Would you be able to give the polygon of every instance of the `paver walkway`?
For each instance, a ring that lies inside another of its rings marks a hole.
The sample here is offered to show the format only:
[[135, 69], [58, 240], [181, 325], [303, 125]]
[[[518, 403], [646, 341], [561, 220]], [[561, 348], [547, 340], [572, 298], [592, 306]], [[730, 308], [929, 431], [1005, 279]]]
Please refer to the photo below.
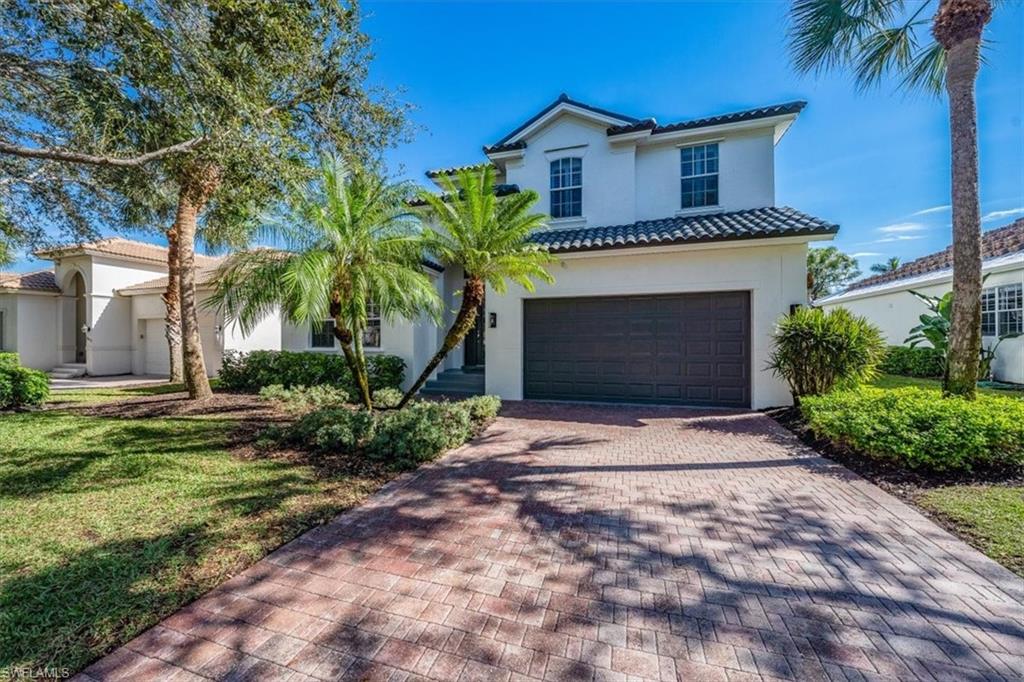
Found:
[[807, 450], [768, 418], [758, 414], [719, 414], [673, 409], [514, 404], [481, 439], [385, 490], [370, 503], [302, 536], [85, 671], [93, 678], [371, 679], [509, 680], [542, 679], [600, 680], [893, 679], [1015, 679], [1024, 675], [1024, 588], [1021, 581], [883, 491]]

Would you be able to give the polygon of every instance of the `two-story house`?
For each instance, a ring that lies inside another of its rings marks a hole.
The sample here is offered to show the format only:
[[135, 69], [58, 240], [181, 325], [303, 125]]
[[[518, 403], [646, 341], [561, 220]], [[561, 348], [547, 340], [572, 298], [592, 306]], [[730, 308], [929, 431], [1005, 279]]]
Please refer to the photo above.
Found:
[[[532, 238], [559, 257], [551, 271], [556, 281], [529, 293], [516, 286], [503, 296], [489, 290], [477, 330], [446, 361], [433, 389], [484, 391], [509, 399], [590, 400], [757, 408], [790, 402], [785, 384], [765, 369], [775, 321], [794, 306], [806, 303], [806, 254], [809, 241], [833, 238], [838, 226], [775, 204], [774, 149], [805, 105], [798, 102], [667, 124], [618, 114], [575, 101], [564, 95], [483, 151], [505, 192], [535, 189], [551, 222]], [[55, 272], [0, 279], [0, 327], [9, 326], [1, 341], [10, 350], [53, 342], [52, 352], [26, 354], [44, 369], [74, 359], [89, 373], [159, 374], [167, 370], [161, 295], [166, 279], [144, 277], [160, 259], [159, 247], [106, 240], [41, 254], [58, 262]], [[208, 366], [215, 372], [224, 350], [258, 348], [339, 352], [327, 327], [301, 328], [271, 316], [247, 338], [211, 312], [202, 321]], [[369, 351], [393, 353], [405, 357], [411, 382], [435, 350], [444, 330], [425, 320], [391, 322], [373, 317], [365, 340]], [[464, 277], [459, 267], [426, 267], [439, 292], [454, 310]], [[119, 264], [127, 270], [122, 285], [106, 274], [97, 293], [94, 261], [108, 267]], [[199, 274], [201, 294], [215, 263], [210, 261]], [[426, 174], [434, 179], [458, 169], [440, 169]]]

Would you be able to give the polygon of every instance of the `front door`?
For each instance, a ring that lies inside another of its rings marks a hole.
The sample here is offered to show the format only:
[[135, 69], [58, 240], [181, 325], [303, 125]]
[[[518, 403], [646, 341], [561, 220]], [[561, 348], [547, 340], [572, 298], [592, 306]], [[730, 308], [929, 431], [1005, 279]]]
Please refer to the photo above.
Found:
[[485, 363], [484, 344], [484, 338], [485, 334], [484, 323], [485, 313], [482, 305], [478, 310], [475, 323], [464, 341], [464, 367], [470, 369], [483, 367]]

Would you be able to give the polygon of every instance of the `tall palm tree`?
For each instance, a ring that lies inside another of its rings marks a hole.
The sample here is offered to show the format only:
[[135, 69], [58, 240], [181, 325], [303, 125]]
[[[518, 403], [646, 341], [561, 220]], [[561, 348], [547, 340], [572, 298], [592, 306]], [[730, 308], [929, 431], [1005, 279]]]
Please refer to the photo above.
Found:
[[270, 221], [264, 235], [283, 245], [285, 250], [257, 249], [236, 253], [217, 271], [215, 293], [208, 304], [223, 310], [226, 321], [237, 322], [244, 333], [250, 333], [257, 323], [279, 307], [283, 318], [301, 326], [333, 320], [333, 330], [358, 389], [360, 401], [370, 411], [372, 405], [362, 337], [367, 325], [367, 306], [372, 300], [384, 319], [415, 319], [425, 312], [438, 317], [440, 302], [429, 277], [423, 271], [419, 222], [409, 213], [405, 200], [408, 194], [405, 186], [390, 184], [372, 172], [348, 169], [339, 159], [324, 159], [320, 180], [312, 186], [293, 187], [289, 193], [289, 206], [282, 217]]
[[[980, 346], [981, 245], [975, 83], [979, 67], [982, 33], [992, 14], [992, 0], [793, 0], [791, 15], [791, 48], [797, 70], [806, 72], [845, 66], [852, 67], [859, 86], [873, 85], [889, 74], [901, 75], [903, 87], [940, 93], [944, 86], [949, 99], [952, 158], [952, 191], [954, 296], [945, 393], [975, 397]], [[928, 27], [934, 42], [926, 34]]]
[[901, 264], [899, 257], [891, 257], [881, 263], [877, 263], [870, 266], [871, 272], [882, 274], [892, 272], [899, 268]]
[[424, 248], [447, 265], [461, 265], [466, 275], [459, 310], [440, 347], [399, 404], [403, 407], [418, 391], [449, 352], [465, 338], [474, 325], [488, 285], [499, 294], [506, 293], [509, 280], [532, 292], [534, 277], [551, 284], [554, 280], [544, 267], [555, 259], [548, 253], [527, 240], [530, 233], [545, 224], [547, 216], [529, 212], [538, 198], [537, 192], [529, 190], [501, 197], [496, 197], [494, 170], [489, 166], [482, 170], [464, 169], [453, 179], [447, 176], [440, 179], [444, 194], [438, 195], [424, 191], [420, 194], [434, 221], [424, 233]]

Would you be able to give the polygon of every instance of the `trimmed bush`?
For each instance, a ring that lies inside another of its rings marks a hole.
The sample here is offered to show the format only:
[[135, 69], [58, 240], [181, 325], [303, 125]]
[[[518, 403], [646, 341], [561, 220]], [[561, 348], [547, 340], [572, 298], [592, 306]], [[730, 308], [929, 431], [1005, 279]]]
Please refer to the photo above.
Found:
[[[281, 427], [272, 427], [264, 433], [262, 440], [320, 452], [340, 454], [361, 452], [369, 458], [397, 468], [408, 468], [433, 459], [450, 449], [464, 443], [496, 416], [501, 402], [496, 396], [481, 396], [460, 402], [414, 402], [402, 409], [369, 413], [362, 409], [328, 408], [308, 412], [292, 425]], [[283, 390], [276, 387], [263, 393], [277, 395]]]
[[340, 407], [349, 402], [349, 394], [344, 390], [333, 386], [323, 385], [309, 387], [301, 386], [286, 388], [279, 383], [261, 388], [258, 396], [265, 400], [271, 400], [284, 403], [288, 409], [298, 411], [336, 407]]
[[459, 403], [437, 402], [416, 402], [400, 410], [379, 413], [372, 437], [365, 445], [365, 452], [368, 457], [402, 468], [410, 467], [435, 458], [447, 450], [465, 442], [472, 436], [472, 425], [468, 410]]
[[[255, 351], [245, 354], [230, 350], [225, 356], [219, 375], [221, 386], [228, 390], [254, 393], [267, 386], [280, 385], [285, 387], [330, 385], [343, 389], [350, 395], [357, 395], [358, 391], [343, 356], [323, 353], [280, 351]], [[367, 359], [367, 370], [371, 391], [387, 388], [400, 389], [405, 373], [405, 361], [400, 357], [388, 355], [369, 355]]]
[[372, 396], [373, 405], [378, 408], [387, 409], [395, 408], [400, 402], [403, 396], [402, 391], [392, 388], [383, 388], [375, 391]]
[[941, 378], [944, 374], [945, 359], [941, 352], [931, 347], [920, 346], [916, 347], [900, 346], [889, 346], [885, 355], [878, 368], [882, 373], [904, 376], [926, 378]]
[[805, 396], [825, 394], [835, 386], [854, 385], [874, 378], [877, 372], [877, 365], [884, 356], [885, 348], [880, 331], [865, 318], [854, 315], [844, 308], [837, 308], [828, 312], [815, 308], [798, 308], [795, 312], [782, 318], [773, 335], [774, 349], [769, 359], [768, 368], [788, 382], [795, 401], [799, 402]]
[[9, 409], [21, 407], [38, 405], [44, 402], [50, 395], [49, 378], [44, 372], [21, 366], [17, 353], [0, 353], [0, 409]]
[[848, 446], [869, 456], [896, 462], [910, 467], [937, 470], [962, 470], [980, 466], [1024, 465], [1024, 400], [1011, 397], [980, 395], [973, 402], [957, 397], [941, 398], [935, 391], [917, 388], [885, 389], [863, 387], [855, 389], [836, 391], [823, 396], [808, 396], [801, 403], [802, 413], [815, 434]]
[[466, 399], [458, 403], [467, 409], [471, 420], [475, 428], [480, 429], [485, 426], [498, 415], [501, 407], [501, 401], [498, 396], [490, 395], [483, 395]]

